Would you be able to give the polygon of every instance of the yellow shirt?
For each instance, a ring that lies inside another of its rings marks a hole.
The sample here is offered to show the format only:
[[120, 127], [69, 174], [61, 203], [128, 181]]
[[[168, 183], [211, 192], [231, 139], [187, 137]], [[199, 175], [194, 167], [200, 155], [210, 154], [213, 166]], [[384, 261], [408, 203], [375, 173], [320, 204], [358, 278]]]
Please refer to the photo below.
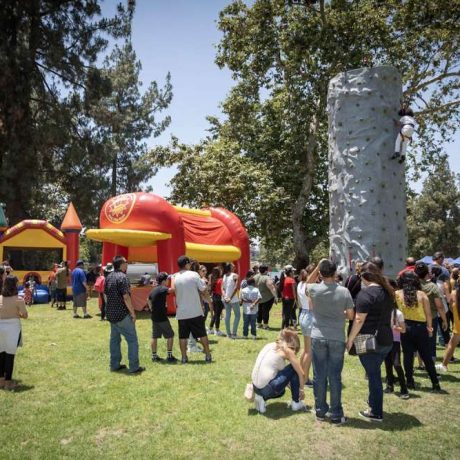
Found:
[[406, 306], [403, 299], [396, 293], [395, 299], [396, 297], [396, 302], [399, 309], [403, 314], [405, 320], [416, 321], [426, 323], [426, 318], [423, 306], [423, 302], [417, 300], [417, 304], [411, 307]]

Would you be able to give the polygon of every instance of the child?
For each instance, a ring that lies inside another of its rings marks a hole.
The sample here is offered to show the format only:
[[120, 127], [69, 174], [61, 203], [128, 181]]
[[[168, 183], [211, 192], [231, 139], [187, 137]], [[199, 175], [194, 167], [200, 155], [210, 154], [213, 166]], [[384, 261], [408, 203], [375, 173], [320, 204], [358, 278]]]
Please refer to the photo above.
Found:
[[33, 304], [33, 296], [31, 287], [29, 281], [27, 281], [24, 286], [24, 301], [26, 306], [29, 307]]
[[152, 326], [152, 339], [151, 343], [152, 357], [152, 362], [159, 362], [164, 360], [157, 355], [157, 339], [163, 336], [167, 341], [167, 363], [176, 363], [177, 360], [172, 353], [174, 332], [173, 331], [167, 316], [167, 307], [166, 303], [167, 299], [167, 295], [173, 291], [172, 289], [167, 287], [168, 273], [162, 272], [157, 277], [157, 281], [158, 285], [151, 291], [148, 302], [151, 310]]
[[397, 113], [401, 117], [399, 121], [400, 122], [396, 122], [399, 127], [399, 131], [396, 139], [395, 146], [395, 152], [391, 159], [399, 159], [399, 163], [403, 163], [405, 159], [405, 155], [408, 143], [412, 140], [412, 136], [414, 132], [416, 123], [413, 117], [414, 115], [413, 111], [409, 108], [404, 107]]
[[243, 306], [243, 336], [246, 340], [248, 337], [249, 324], [251, 327], [251, 334], [254, 340], [256, 340], [256, 322], [258, 310], [258, 305], [262, 297], [258, 288], [255, 287], [255, 281], [254, 277], [246, 278], [247, 286], [240, 291], [240, 302]]
[[405, 333], [406, 329], [403, 313], [397, 308], [395, 308], [392, 313], [391, 322], [393, 334], [393, 347], [385, 359], [386, 376], [387, 384], [385, 391], [385, 393], [390, 393], [394, 392], [394, 386], [395, 378], [393, 374], [393, 366], [397, 373], [401, 389], [400, 396], [401, 399], [408, 399], [409, 395], [406, 383], [405, 375], [401, 363], [401, 333]]

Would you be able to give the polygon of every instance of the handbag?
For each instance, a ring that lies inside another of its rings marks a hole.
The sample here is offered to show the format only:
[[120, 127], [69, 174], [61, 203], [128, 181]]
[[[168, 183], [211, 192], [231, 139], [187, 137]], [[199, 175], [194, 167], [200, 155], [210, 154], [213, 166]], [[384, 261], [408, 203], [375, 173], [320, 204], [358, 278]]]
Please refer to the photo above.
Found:
[[358, 334], [353, 342], [356, 354], [361, 355], [371, 352], [375, 351], [377, 347], [377, 342], [376, 337], [378, 332], [378, 328], [375, 334]]
[[244, 398], [249, 402], [253, 402], [255, 397], [254, 388], [252, 383], [247, 383], [246, 386], [244, 393]]
[[378, 332], [380, 327], [384, 312], [384, 308], [382, 308], [380, 318], [376, 330], [374, 334], [358, 334], [355, 338], [353, 342], [354, 348], [354, 354], [358, 355], [362, 355], [371, 352], [375, 352], [377, 348], [377, 338]]

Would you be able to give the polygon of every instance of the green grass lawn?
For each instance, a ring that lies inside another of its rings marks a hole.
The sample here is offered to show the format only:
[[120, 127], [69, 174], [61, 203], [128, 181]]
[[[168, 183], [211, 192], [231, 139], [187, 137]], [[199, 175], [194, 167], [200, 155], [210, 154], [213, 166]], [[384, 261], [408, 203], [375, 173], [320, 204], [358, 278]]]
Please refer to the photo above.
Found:
[[[372, 424], [358, 417], [358, 411], [366, 407], [367, 381], [357, 358], [345, 357], [343, 404], [349, 423], [339, 427], [315, 421], [313, 413], [294, 413], [285, 406], [290, 398], [288, 393], [282, 399], [269, 402], [266, 415], [260, 415], [242, 397], [258, 352], [267, 342], [275, 339], [277, 331], [259, 331], [259, 340], [237, 341], [211, 336], [214, 364], [204, 365], [202, 355], [192, 354], [189, 365], [153, 364], [150, 360], [151, 321], [146, 314], [137, 320], [137, 327], [140, 343], [140, 361], [148, 370], [139, 376], [108, 372], [108, 350], [109, 324], [96, 317], [90, 320], [74, 320], [70, 311], [59, 311], [43, 305], [31, 307], [29, 320], [23, 321], [24, 347], [18, 350], [14, 377], [21, 381], [22, 388], [16, 393], [0, 391], [0, 459], [115, 458], [338, 458], [442, 458], [449, 459], [460, 458], [459, 416], [460, 396], [460, 364], [451, 365], [449, 374], [442, 377], [441, 383], [447, 394], [434, 395], [429, 392], [431, 385], [425, 373], [415, 374], [419, 388], [407, 402], [394, 395], [384, 396], [385, 421], [381, 424]], [[313, 406], [313, 390], [306, 390], [306, 404]], [[272, 325], [280, 325], [279, 306], [272, 317]], [[96, 302], [92, 299], [90, 309], [93, 316], [97, 311]], [[165, 356], [165, 343], [162, 339], [159, 351], [161, 356]], [[126, 357], [126, 345], [123, 341], [123, 352]], [[174, 353], [179, 356], [178, 343]]]

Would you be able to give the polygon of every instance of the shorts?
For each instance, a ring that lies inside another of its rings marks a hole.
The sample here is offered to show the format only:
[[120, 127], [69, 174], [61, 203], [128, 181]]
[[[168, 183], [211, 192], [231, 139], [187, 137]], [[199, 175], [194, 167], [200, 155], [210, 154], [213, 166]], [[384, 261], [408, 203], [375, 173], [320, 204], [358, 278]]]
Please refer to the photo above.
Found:
[[195, 339], [208, 336], [207, 335], [205, 324], [204, 316], [201, 315], [193, 318], [178, 320], [179, 326], [179, 339], [188, 339], [191, 333]]
[[65, 302], [66, 300], [66, 293], [67, 289], [66, 288], [60, 289], [61, 288], [56, 288], [56, 297], [57, 301], [61, 301]]
[[153, 339], [157, 339], [163, 337], [166, 339], [173, 338], [174, 336], [174, 332], [168, 319], [167, 321], [157, 322], [152, 321], [152, 337]]
[[84, 292], [73, 296], [73, 306], [76, 308], [80, 308], [78, 307], [85, 308], [86, 308], [87, 302], [87, 294], [88, 293]]
[[311, 337], [312, 328], [313, 324], [313, 315], [311, 311], [306, 309], [302, 309], [299, 316], [299, 321], [301, 329], [301, 332], [304, 337]]

